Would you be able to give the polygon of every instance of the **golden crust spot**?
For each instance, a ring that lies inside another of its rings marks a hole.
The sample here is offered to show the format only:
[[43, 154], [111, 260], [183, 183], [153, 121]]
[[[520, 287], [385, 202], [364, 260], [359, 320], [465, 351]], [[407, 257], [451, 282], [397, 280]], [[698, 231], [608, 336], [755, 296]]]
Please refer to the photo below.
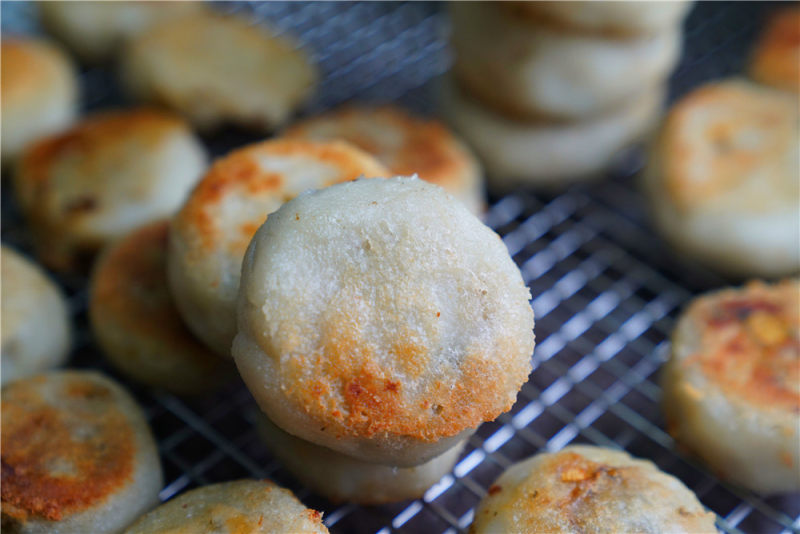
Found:
[[800, 91], [800, 8], [782, 9], [772, 17], [756, 47], [753, 54], [750, 69], [752, 77], [762, 83], [787, 90]]
[[88, 508], [107, 498], [131, 479], [134, 459], [134, 435], [125, 415], [106, 401], [115, 394], [103, 385], [78, 379], [69, 379], [64, 385], [64, 393], [69, 399], [64, 406], [55, 406], [43, 398], [37, 389], [44, 381], [25, 382], [10, 386], [3, 391], [2, 414], [2, 512], [20, 520], [35, 517], [56, 521], [68, 515]]
[[[453, 435], [491, 419], [510, 408], [517, 393], [499, 385], [497, 377], [509, 374], [501, 361], [466, 355], [459, 368], [451, 376], [425, 383], [422, 391], [411, 392], [402, 386], [403, 380], [399, 378], [409, 369], [417, 373], [419, 362], [428, 358], [427, 349], [410, 345], [402, 346], [394, 364], [381, 365], [372, 348], [363, 338], [358, 328], [341, 317], [325, 334], [323, 353], [293, 356], [282, 371], [287, 375], [283, 383], [296, 385], [286, 392], [310, 415], [317, 418], [324, 426], [329, 424], [338, 435], [353, 435], [368, 437], [382, 433], [408, 436], [430, 441]], [[528, 369], [519, 368], [519, 376], [512, 378], [521, 384]], [[486, 388], [487, 382], [498, 382], [498, 387]], [[475, 391], [483, 392], [480, 401], [476, 400]]]
[[687, 360], [687, 365], [698, 366], [706, 376], [726, 392], [764, 406], [777, 407], [800, 414], [800, 306], [800, 283], [788, 280], [772, 286], [754, 281], [741, 290], [729, 290], [699, 298], [692, 304], [687, 313], [700, 327], [701, 339], [698, 351]]

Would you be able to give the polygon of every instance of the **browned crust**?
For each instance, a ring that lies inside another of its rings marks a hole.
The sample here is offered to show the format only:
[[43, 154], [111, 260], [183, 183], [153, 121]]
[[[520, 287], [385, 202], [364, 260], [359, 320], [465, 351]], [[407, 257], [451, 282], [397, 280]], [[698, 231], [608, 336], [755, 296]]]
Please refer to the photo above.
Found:
[[[516, 341], [502, 342], [496, 354], [484, 355], [467, 354], [459, 368], [449, 376], [431, 381], [421, 386], [423, 390], [412, 395], [404, 390], [402, 382], [392, 379], [398, 374], [392, 368], [381, 366], [359, 330], [343, 320], [336, 323], [335, 331], [323, 333], [322, 353], [293, 357], [280, 372], [284, 375], [280, 383], [293, 384], [286, 391], [303, 410], [339, 435], [367, 437], [383, 434], [409, 437], [429, 442], [456, 435], [468, 428], [474, 428], [510, 409], [516, 398], [516, 394], [530, 372], [529, 360], [508, 361], [500, 355], [521, 353]], [[404, 374], [420, 376], [429, 364], [429, 348], [409, 342], [393, 346], [392, 360], [402, 365]]]
[[796, 8], [782, 9], [773, 15], [755, 48], [752, 57], [750, 67], [750, 75], [759, 82], [779, 88], [797, 92], [800, 91], [800, 9]]
[[800, 281], [786, 280], [772, 286], [757, 281], [751, 282], [741, 290], [727, 290], [694, 300], [686, 313], [688, 318], [696, 324], [701, 337], [697, 351], [680, 364], [698, 369], [710, 380], [728, 394], [765, 408], [778, 409], [800, 414], [800, 296]]
[[[67, 377], [58, 387], [68, 409], [48, 403], [37, 390], [52, 378], [44, 376], [12, 384], [3, 390], [2, 402], [2, 514], [24, 522], [27, 518], [40, 518], [55, 521], [98, 504], [123, 487], [132, 477], [135, 451], [133, 430], [127, 422], [127, 417], [110, 402], [100, 410], [90, 405], [114, 398], [116, 393], [98, 381], [76, 376]], [[92, 433], [77, 439], [73, 434], [75, 423], [92, 428]], [[74, 474], [54, 475], [51, 471], [64, 463], [73, 466]]]
[[[181, 236], [197, 247], [198, 252], [207, 253], [215, 249], [222, 240], [224, 230], [217, 224], [216, 209], [225, 197], [230, 194], [273, 195], [282, 202], [290, 200], [292, 196], [288, 194], [285, 184], [286, 177], [279, 173], [264, 172], [255, 161], [260, 157], [279, 156], [301, 156], [327, 163], [339, 170], [338, 180], [331, 183], [350, 181], [364, 175], [368, 177], [387, 176], [389, 172], [366, 154], [342, 142], [317, 143], [298, 139], [288, 140], [279, 139], [257, 143], [235, 151], [216, 161], [195, 188], [174, 220], [175, 227]], [[246, 248], [262, 221], [257, 224], [245, 224], [239, 228], [239, 233], [234, 238], [229, 233], [224, 235], [225, 240], [230, 241], [231, 252], [243, 255]]]
[[[347, 106], [295, 124], [284, 132], [284, 137], [315, 139], [315, 128], [322, 124], [337, 125], [335, 138], [346, 141], [374, 156], [389, 168], [393, 174], [403, 176], [418, 174], [420, 178], [451, 190], [471, 187], [471, 174], [477, 172], [474, 158], [441, 122], [412, 115], [399, 108], [391, 106], [371, 107]], [[390, 148], [382, 145], [369, 133], [372, 126], [390, 128], [396, 132], [402, 140], [399, 146]]]

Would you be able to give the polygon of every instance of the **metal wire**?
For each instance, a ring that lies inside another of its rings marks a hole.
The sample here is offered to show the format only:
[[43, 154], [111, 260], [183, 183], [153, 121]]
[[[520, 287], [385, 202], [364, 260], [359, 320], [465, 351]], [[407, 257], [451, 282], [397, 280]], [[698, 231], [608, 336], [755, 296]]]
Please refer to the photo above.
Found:
[[[718, 518], [717, 525], [723, 532], [800, 532], [800, 496], [765, 498], [724, 483], [676, 449], [673, 439], [664, 431], [657, 372], [665, 358], [668, 336], [680, 307], [696, 293], [725, 283], [717, 276], [672, 255], [650, 228], [632, 169], [592, 185], [576, 186], [561, 194], [546, 196], [520, 193], [494, 199], [485, 221], [500, 233], [532, 292], [536, 321], [535, 369], [511, 411], [483, 427], [470, 439], [456, 467], [418, 500], [380, 507], [336, 506], [302, 488], [265, 450], [254, 430], [255, 405], [241, 382], [209, 398], [185, 400], [130, 384], [106, 365], [87, 328], [85, 279], [60, 278], [69, 295], [78, 335], [72, 366], [100, 368], [127, 383], [145, 408], [162, 452], [166, 484], [159, 495], [163, 500], [194, 486], [241, 477], [269, 477], [293, 490], [308, 505], [325, 513], [325, 522], [333, 532], [464, 532], [471, 522], [474, 509], [494, 479], [512, 463], [543, 450], [555, 451], [574, 441], [620, 448], [653, 461], [663, 470], [679, 477]], [[397, 101], [422, 113], [436, 110], [428, 83], [449, 67], [446, 43], [447, 20], [439, 5], [423, 3], [221, 3], [219, 9], [245, 12], [281, 31], [290, 31], [311, 49], [325, 76], [320, 95], [310, 106], [311, 113], [351, 99], [361, 101]], [[758, 3], [697, 4], [686, 23], [685, 54], [669, 86], [674, 99], [702, 81], [739, 73], [753, 38], [770, 6]], [[89, 68], [82, 73], [86, 109], [125, 104], [110, 70]], [[3, 195], [2, 240], [29, 252], [30, 240], [8, 195]], [[35, 10], [29, 3], [2, 4], [3, 31], [36, 32]], [[253, 139], [235, 131], [207, 140], [213, 154]], [[635, 170], [635, 154], [628, 167]]]

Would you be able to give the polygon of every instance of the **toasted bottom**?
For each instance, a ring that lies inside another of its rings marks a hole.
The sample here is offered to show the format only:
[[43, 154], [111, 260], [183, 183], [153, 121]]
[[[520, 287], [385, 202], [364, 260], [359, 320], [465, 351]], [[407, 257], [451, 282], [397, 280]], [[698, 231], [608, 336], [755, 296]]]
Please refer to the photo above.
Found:
[[258, 429], [266, 445], [297, 479], [317, 493], [334, 502], [351, 502], [364, 505], [375, 505], [422, 497], [427, 489], [437, 482], [452, 469], [463, 449], [465, 441], [460, 442], [442, 454], [423, 464], [413, 467], [397, 467], [364, 462], [298, 438], [281, 430], [260, 412], [258, 416]]
[[487, 171], [489, 188], [499, 191], [528, 186], [553, 186], [594, 177], [611, 167], [621, 151], [643, 137], [653, 124], [661, 108], [663, 97], [663, 87], [651, 88], [628, 104], [601, 117], [572, 123], [523, 122], [510, 119], [495, 113], [472, 100], [452, 80], [445, 80], [442, 85], [441, 98], [442, 109], [452, 126], [472, 147], [480, 157]]

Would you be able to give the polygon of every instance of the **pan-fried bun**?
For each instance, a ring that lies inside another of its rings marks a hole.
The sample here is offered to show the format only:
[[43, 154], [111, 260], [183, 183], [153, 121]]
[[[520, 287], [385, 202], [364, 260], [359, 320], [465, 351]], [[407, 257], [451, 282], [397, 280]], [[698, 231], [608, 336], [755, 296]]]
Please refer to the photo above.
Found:
[[71, 62], [61, 50], [49, 43], [29, 38], [12, 37], [2, 39], [0, 64], [2, 81], [0, 85], [0, 118], [2, 141], [0, 148], [4, 164], [16, 159], [26, 145], [38, 139], [52, 134], [68, 126], [76, 118], [78, 92], [76, 76]]
[[88, 117], [65, 132], [39, 141], [29, 147], [21, 157], [14, 179], [15, 192], [20, 206], [32, 228], [39, 257], [48, 267], [59, 270], [79, 270], [85, 266], [85, 260], [107, 243], [146, 223], [169, 216], [179, 207], [207, 164], [205, 150], [183, 120], [171, 114], [145, 108], [122, 111], [107, 111]]
[[259, 432], [268, 448], [304, 486], [334, 502], [346, 502], [364, 505], [377, 505], [422, 497], [425, 491], [451, 471], [464, 446], [464, 442], [459, 443], [426, 463], [412, 467], [397, 467], [366, 462], [295, 437], [278, 428], [264, 414], [258, 414]]
[[55, 35], [83, 60], [91, 62], [97, 62], [109, 59], [118, 52], [126, 40], [154, 24], [198, 11], [203, 8], [203, 1], [179, 1], [169, 2], [116, 0], [112, 1], [44, 1], [36, 3], [42, 22], [49, 32]]
[[509, 467], [494, 483], [477, 509], [470, 533], [477, 534], [516, 532], [546, 532], [552, 534], [582, 532], [593, 534], [623, 532], [675, 532], [715, 534], [714, 514], [705, 511], [693, 493], [676, 478], [662, 472], [650, 461], [633, 458], [625, 452], [591, 446], [574, 445], [555, 453], [541, 453]]
[[132, 397], [113, 381], [95, 372], [83, 371], [63, 371], [34, 376], [5, 386], [2, 391], [2, 526], [10, 532], [27, 534], [116, 533], [157, 502], [162, 479], [158, 452], [144, 416]]
[[62, 364], [68, 355], [71, 345], [71, 333], [67, 305], [62, 292], [39, 267], [3, 244], [0, 259], [2, 266], [2, 282], [0, 318], [0, 329], [2, 368], [0, 379], [3, 384]]
[[755, 48], [751, 58], [749, 71], [751, 76], [758, 82], [778, 88], [796, 92], [800, 92], [800, 8], [793, 7], [781, 9], [773, 15]]
[[637, 99], [645, 92], [665, 81], [680, 55], [682, 31], [678, 27], [668, 28], [653, 35], [624, 39], [609, 39], [601, 36], [573, 33], [531, 24], [503, 8], [502, 2], [449, 2], [448, 7], [452, 17], [452, 44], [456, 55], [452, 73], [462, 87], [482, 103], [504, 115], [527, 120], [582, 120], [608, 113]]
[[195, 394], [206, 393], [222, 384], [232, 376], [232, 366], [229, 359], [224, 359], [212, 352], [193, 336], [182, 321], [174, 303], [167, 284], [166, 260], [169, 225], [167, 221], [158, 221], [136, 230], [110, 246], [98, 260], [92, 273], [89, 309], [92, 331], [107, 357], [120, 371], [140, 382], [179, 394]]
[[169, 285], [181, 315], [195, 335], [220, 355], [230, 356], [231, 343], [236, 333], [236, 297], [238, 292], [242, 258], [252, 236], [267, 217], [287, 200], [308, 189], [321, 188], [331, 184], [355, 179], [361, 176], [373, 177], [390, 176], [389, 172], [371, 156], [343, 142], [315, 143], [310, 141], [277, 139], [251, 145], [235, 151], [216, 161], [191, 194], [173, 220], [169, 242], [168, 259]]
[[700, 297], [692, 302], [679, 320], [672, 337], [672, 355], [662, 374], [663, 404], [669, 431], [680, 443], [702, 459], [719, 477], [761, 493], [778, 493], [800, 490], [800, 428], [797, 423], [800, 410], [800, 281], [786, 280], [774, 285], [752, 282], [740, 289], [726, 289]]
[[401, 177], [382, 180], [361, 180], [336, 185], [296, 197], [270, 216], [252, 239], [244, 260], [238, 304], [238, 332], [232, 351], [241, 375], [263, 411], [277, 426], [296, 436], [365, 461], [407, 467], [423, 463], [444, 452], [481, 424], [510, 409], [531, 368], [530, 358], [534, 343], [532, 310], [528, 302], [529, 293], [502, 240], [444, 190], [421, 180]]
[[212, 531], [216, 534], [281, 534], [310, 533], [326, 534], [329, 530], [322, 524], [320, 512], [304, 507], [289, 490], [281, 488], [266, 480], [239, 480], [204, 486], [182, 494], [143, 516], [127, 529], [123, 534], [193, 534]]
[[135, 37], [125, 49], [122, 59], [123, 80], [129, 91], [137, 98], [169, 107], [186, 116], [194, 126], [202, 130], [211, 130], [229, 123], [261, 130], [270, 130], [284, 123], [293, 111], [309, 97], [317, 82], [318, 73], [307, 54], [285, 35], [278, 35], [244, 18], [202, 12], [160, 24]]
[[467, 205], [472, 212], [480, 215], [485, 207], [482, 171], [477, 161], [470, 151], [439, 121], [414, 116], [396, 107], [386, 106], [377, 108], [348, 106], [295, 123], [283, 133], [283, 137], [293, 137], [321, 141], [341, 139], [373, 155], [387, 167], [392, 174], [407, 176], [416, 174], [422, 179], [440, 186]]
[[485, 167], [489, 189], [502, 192], [521, 187], [557, 188], [576, 181], [594, 178], [610, 168], [619, 154], [644, 136], [656, 122], [663, 102], [663, 89], [659, 87], [650, 89], [620, 108], [598, 117], [575, 123], [527, 122], [506, 117], [480, 105], [452, 81], [446, 79], [442, 85], [441, 104], [444, 114], [453, 127], [473, 148]]
[[668, 113], [652, 146], [643, 182], [655, 224], [674, 248], [723, 273], [741, 277], [756, 276], [770, 277], [790, 275], [800, 270], [800, 154], [800, 116], [797, 96], [741, 80], [732, 79], [708, 84], [695, 90], [678, 102]]

